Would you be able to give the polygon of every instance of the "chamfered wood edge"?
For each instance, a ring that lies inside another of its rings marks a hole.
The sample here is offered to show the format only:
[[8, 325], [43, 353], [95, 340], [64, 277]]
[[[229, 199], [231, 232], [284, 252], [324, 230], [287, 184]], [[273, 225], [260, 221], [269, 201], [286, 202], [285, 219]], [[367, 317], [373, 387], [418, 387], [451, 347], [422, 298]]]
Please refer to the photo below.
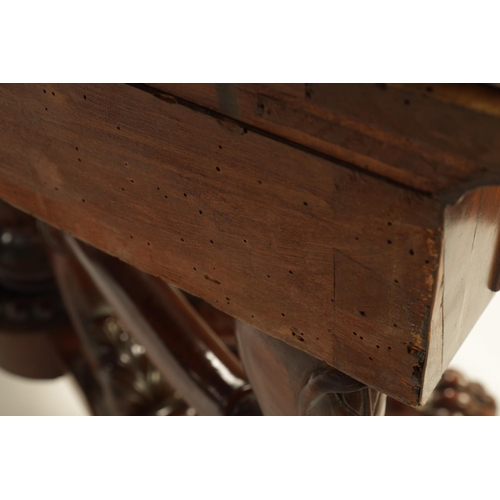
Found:
[[[445, 141], [441, 145], [441, 149], [389, 133], [381, 127], [368, 125], [369, 120], [358, 119], [354, 120], [334, 113], [326, 106], [307, 101], [304, 97], [312, 84], [252, 84], [248, 85], [230, 84], [153, 84], [137, 86], [164, 99], [177, 99], [179, 103], [198, 106], [209, 112], [216, 112], [239, 121], [263, 133], [273, 134], [275, 139], [288, 141], [297, 147], [304, 147], [314, 154], [322, 154], [337, 162], [346, 162], [352, 168], [357, 168], [385, 178], [396, 183], [432, 196], [447, 204], [455, 204], [467, 191], [483, 186], [500, 184], [500, 162], [484, 164], [479, 160], [462, 158], [457, 154], [446, 151]], [[486, 120], [499, 119], [496, 129], [500, 127], [500, 90], [486, 85], [476, 84], [376, 84], [387, 94], [397, 93], [401, 103], [409, 103], [414, 97], [422, 102], [435, 104], [437, 117], [442, 109], [452, 111], [461, 110], [473, 117]], [[259, 106], [275, 108], [273, 113], [284, 114], [281, 122], [259, 114]], [[345, 133], [353, 135], [344, 145], [341, 139], [332, 139], [332, 134], [341, 136]], [[432, 179], [434, 169], [439, 170], [441, 178]], [[257, 102], [257, 109], [252, 109], [252, 101]], [[428, 170], [424, 175], [419, 169]], [[446, 140], [453, 140], [451, 135]], [[429, 165], [434, 165], [429, 172]]]

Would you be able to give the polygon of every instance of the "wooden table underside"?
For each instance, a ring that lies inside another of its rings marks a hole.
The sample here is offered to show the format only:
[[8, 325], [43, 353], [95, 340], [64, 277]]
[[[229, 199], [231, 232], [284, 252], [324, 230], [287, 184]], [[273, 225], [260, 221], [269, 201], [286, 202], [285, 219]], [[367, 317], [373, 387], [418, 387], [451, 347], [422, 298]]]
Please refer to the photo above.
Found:
[[234, 316], [405, 403], [423, 404], [498, 286], [498, 231], [500, 168], [500, 89], [470, 85], [133, 85], [46, 85], [0, 85], [0, 197], [9, 203], [145, 271], [161, 277]]

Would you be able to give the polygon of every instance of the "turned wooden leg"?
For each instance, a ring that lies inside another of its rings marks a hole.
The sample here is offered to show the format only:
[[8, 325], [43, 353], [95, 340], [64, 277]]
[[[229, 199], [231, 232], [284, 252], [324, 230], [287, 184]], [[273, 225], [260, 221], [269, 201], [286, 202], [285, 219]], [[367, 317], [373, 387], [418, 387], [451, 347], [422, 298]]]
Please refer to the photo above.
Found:
[[40, 379], [52, 379], [64, 374], [67, 369], [59, 355], [58, 348], [61, 339], [72, 331], [59, 294], [45, 250], [43, 241], [37, 229], [36, 220], [0, 201], [0, 367], [19, 376]]
[[247, 374], [264, 415], [383, 415], [385, 411], [385, 396], [305, 353], [296, 349], [281, 341], [265, 334], [245, 323], [237, 322], [236, 331], [240, 355]]

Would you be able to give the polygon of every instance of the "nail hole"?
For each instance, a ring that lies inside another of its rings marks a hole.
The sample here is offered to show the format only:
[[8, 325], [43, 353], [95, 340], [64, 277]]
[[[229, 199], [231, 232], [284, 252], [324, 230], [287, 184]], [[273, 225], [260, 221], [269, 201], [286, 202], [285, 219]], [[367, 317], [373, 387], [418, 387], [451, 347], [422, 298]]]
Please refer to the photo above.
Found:
[[44, 88], [43, 93], [46, 93], [46, 90]]
[[361, 316], [366, 317], [366, 313], [363, 311], [359, 311]]
[[283, 313], [281, 313], [282, 317], [284, 317], [286, 315]]
[[376, 348], [379, 349], [381, 347], [378, 345], [376, 345]]
[[357, 336], [357, 333], [355, 332], [352, 333], [354, 334], [352, 335]]
[[209, 243], [214, 244], [214, 241], [212, 240], [209, 241], [211, 242]]
[[392, 241], [391, 240], [387, 240], [388, 245], [389, 244], [392, 244]]
[[410, 100], [409, 99], [405, 99], [404, 101], [405, 105], [409, 105], [410, 104]]
[[199, 214], [201, 215], [203, 213], [202, 210], [199, 210]]
[[79, 148], [77, 147], [75, 147], [76, 151], [79, 151]]
[[369, 360], [373, 361], [373, 358], [371, 357], [369, 357]]
[[392, 349], [389, 345], [388, 348], [389, 351]]
[[160, 190], [160, 187], [157, 186], [157, 190]]
[[147, 246], [150, 246], [150, 242], [147, 242]]
[[222, 146], [221, 145], [217, 146], [220, 148], [218, 149], [222, 149]]
[[396, 279], [394, 279], [394, 282], [397, 284], [399, 284], [399, 281]]
[[397, 324], [394, 323], [393, 326], [396, 327], [397, 327]]
[[387, 224], [388, 226], [392, 226], [392, 222], [388, 222]]
[[303, 203], [304, 206], [308, 206], [308, 204], [305, 200]]
[[197, 271], [197, 268], [195, 267], [192, 268], [194, 269], [192, 270]]
[[245, 243], [247, 243], [247, 240], [245, 239], [242, 241]]
[[413, 256], [414, 255], [414, 251], [415, 250], [411, 249], [409, 250], [409, 254]]
[[184, 197], [187, 197], [187, 194], [185, 193], [183, 193]]
[[358, 337], [361, 339], [359, 340], [363, 340], [363, 337], [362, 336]]
[[55, 94], [56, 93], [52, 92], [52, 95], [55, 96]]
[[216, 171], [220, 172], [220, 168], [218, 167], [214, 168], [216, 169]]
[[85, 203], [85, 199], [82, 198], [82, 202]]
[[294, 271], [289, 270], [289, 274], [291, 274], [292, 276], [293, 272]]
[[125, 188], [121, 187], [121, 190], [124, 191], [125, 191]]
[[86, 94], [85, 96], [84, 94], [83, 97], [86, 101], [87, 98]]
[[166, 195], [163, 196], [165, 197], [163, 198], [168, 199], [168, 196]]
[[426, 91], [429, 92], [433, 92], [433, 88], [429, 86], [427, 88], [426, 86]]
[[259, 182], [257, 183], [262, 184], [262, 181], [260, 180], [257, 181]]
[[355, 237], [355, 240], [358, 241], [360, 239], [357, 237]]
[[267, 275], [267, 278], [270, 278], [270, 275]]
[[429, 264], [431, 262], [429, 260], [425, 260], [425, 264]]
[[129, 182], [134, 183], [134, 180], [132, 179], [129, 180], [131, 181]]
[[180, 238], [181, 242], [182, 242], [186, 241], [182, 238]]
[[133, 239], [133, 237], [134, 236], [130, 235], [130, 239]]
[[78, 161], [81, 162], [81, 158], [78, 158]]
[[45, 107], [45, 110], [48, 111], [48, 109], [49, 108]]
[[119, 125], [118, 127], [117, 125], [117, 130], [121, 130]]

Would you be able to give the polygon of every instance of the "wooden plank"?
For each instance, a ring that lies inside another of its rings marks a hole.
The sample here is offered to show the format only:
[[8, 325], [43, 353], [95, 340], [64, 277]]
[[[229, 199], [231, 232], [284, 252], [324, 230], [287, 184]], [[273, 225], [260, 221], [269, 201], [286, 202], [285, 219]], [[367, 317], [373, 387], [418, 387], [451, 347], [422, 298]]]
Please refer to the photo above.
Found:
[[444, 269], [444, 298], [443, 311], [444, 317], [443, 342], [444, 346], [443, 363], [446, 368], [494, 295], [495, 287], [492, 279], [500, 264], [500, 188], [495, 186], [480, 189], [470, 192], [457, 205], [448, 207], [445, 214]]
[[500, 89], [481, 85], [437, 85], [299, 84], [293, 85], [233, 84], [150, 84], [159, 90], [173, 94], [319, 152], [350, 163], [360, 168], [391, 179], [406, 186], [432, 194], [449, 203], [455, 203], [464, 192], [479, 186], [500, 183]]
[[363, 382], [408, 404], [417, 404], [425, 376], [422, 370], [416, 374], [414, 367], [425, 360], [434, 286], [440, 255], [443, 207], [441, 203], [417, 192], [329, 160], [255, 132], [232, 121], [219, 119], [126, 85], [4, 85], [0, 87], [0, 196], [6, 201], [147, 272], [162, 277], [228, 313], [324, 361]]

